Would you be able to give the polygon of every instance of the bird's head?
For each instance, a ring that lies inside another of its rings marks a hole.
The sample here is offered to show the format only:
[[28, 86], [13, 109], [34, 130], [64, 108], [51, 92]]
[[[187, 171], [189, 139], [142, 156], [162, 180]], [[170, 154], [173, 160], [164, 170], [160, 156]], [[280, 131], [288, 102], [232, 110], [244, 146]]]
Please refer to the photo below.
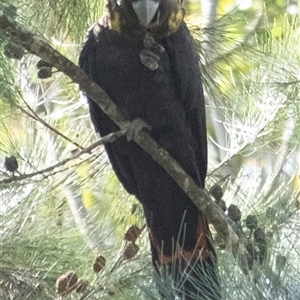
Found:
[[171, 24], [175, 22], [180, 24], [183, 19], [183, 11], [181, 5], [183, 0], [129, 0], [136, 15], [140, 23], [140, 25], [148, 29], [149, 28], [153, 29], [154, 27], [164, 26], [167, 22], [169, 26], [173, 27], [176, 24]]
[[133, 24], [132, 20], [136, 18], [138, 25], [148, 30], [155, 31], [159, 28], [165, 28], [171, 33], [175, 32], [178, 28], [183, 19], [184, 15], [184, 11], [182, 7], [182, 0], [109, 0], [112, 9], [109, 11], [114, 12], [120, 9], [120, 12], [123, 7], [127, 15], [124, 17], [131, 20], [127, 23]]

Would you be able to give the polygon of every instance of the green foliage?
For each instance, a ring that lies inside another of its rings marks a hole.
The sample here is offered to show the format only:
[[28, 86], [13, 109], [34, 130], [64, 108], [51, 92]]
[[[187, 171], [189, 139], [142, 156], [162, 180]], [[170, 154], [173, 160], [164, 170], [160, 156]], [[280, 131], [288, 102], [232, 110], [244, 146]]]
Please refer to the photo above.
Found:
[[26, 28], [34, 27], [34, 31], [49, 38], [52, 37], [57, 39], [61, 42], [67, 43], [80, 42], [84, 36], [84, 30], [86, 29], [94, 22], [98, 19], [102, 12], [103, 6], [103, 1], [87, 0], [82, 1], [70, 0], [61, 0], [57, 1], [45, 0], [38, 1], [16, 0], [9, 0], [0, 5], [4, 7], [8, 7], [11, 5], [17, 8], [17, 21], [22, 24], [26, 25]]
[[15, 84], [15, 78], [13, 70], [11, 64], [12, 64], [9, 60], [8, 61], [4, 55], [4, 49], [5, 43], [3, 38], [2, 40], [0, 35], [0, 58], [1, 62], [0, 67], [0, 79], [1, 77], [0, 86], [0, 102], [1, 108], [0, 106], [1, 112], [3, 112], [9, 110], [10, 106], [14, 104], [16, 101], [16, 92], [12, 88]]

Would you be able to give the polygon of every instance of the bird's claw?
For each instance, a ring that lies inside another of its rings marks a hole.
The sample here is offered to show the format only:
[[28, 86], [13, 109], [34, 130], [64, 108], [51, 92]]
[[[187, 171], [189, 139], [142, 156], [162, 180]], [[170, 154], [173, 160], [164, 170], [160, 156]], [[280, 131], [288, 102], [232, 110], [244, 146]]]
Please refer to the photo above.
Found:
[[150, 69], [150, 70], [154, 70], [158, 69], [159, 65], [158, 64], [159, 59], [160, 61], [160, 57], [150, 50], [148, 49], [143, 49], [140, 53], [140, 59], [143, 65]]
[[140, 59], [143, 65], [150, 69], [150, 70], [154, 70], [158, 69], [159, 65], [158, 63], [160, 59], [160, 57], [155, 53], [161, 53], [165, 51], [164, 47], [155, 41], [155, 40], [151, 33], [147, 32], [146, 33], [143, 41], [144, 45], [144, 49], [140, 52]]
[[139, 118], [136, 119], [135, 118], [132, 122], [128, 122], [122, 127], [125, 129], [127, 140], [128, 142], [132, 140], [137, 136], [140, 131], [145, 129], [150, 130], [150, 127], [146, 122]]

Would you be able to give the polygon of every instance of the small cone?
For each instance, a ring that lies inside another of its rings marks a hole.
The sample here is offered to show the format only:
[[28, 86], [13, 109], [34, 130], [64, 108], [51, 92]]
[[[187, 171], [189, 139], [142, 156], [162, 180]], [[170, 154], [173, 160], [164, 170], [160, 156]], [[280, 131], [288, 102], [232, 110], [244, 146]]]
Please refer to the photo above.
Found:
[[232, 220], [232, 221], [236, 222], [240, 221], [241, 217], [241, 213], [240, 209], [235, 205], [233, 204], [228, 207], [228, 215]]
[[15, 156], [9, 156], [11, 157], [6, 157], [4, 162], [4, 166], [6, 170], [13, 173], [14, 172], [18, 169], [18, 164], [17, 160]]
[[83, 293], [86, 289], [89, 283], [87, 280], [79, 280], [79, 283], [77, 284], [76, 293]]
[[123, 257], [127, 260], [131, 259], [138, 253], [139, 249], [139, 248], [136, 244], [132, 242], [133, 243], [128, 244], [123, 251]]
[[248, 215], [246, 219], [246, 227], [251, 230], [255, 230], [257, 228], [258, 224], [257, 217], [254, 215]]
[[136, 225], [132, 225], [126, 232], [124, 236], [124, 240], [131, 242], [135, 242], [141, 233], [143, 231]]
[[93, 271], [96, 273], [98, 273], [105, 267], [106, 263], [106, 259], [102, 256], [101, 255], [99, 256], [94, 260], [93, 267]]
[[43, 79], [50, 78], [52, 76], [52, 72], [51, 68], [47, 67], [43, 67], [39, 69], [37, 74], [39, 79]]
[[223, 191], [220, 185], [216, 184], [212, 186], [209, 192], [216, 200], [217, 201], [221, 200], [221, 199], [223, 196]]
[[56, 292], [60, 295], [64, 296], [69, 294], [77, 288], [77, 283], [78, 279], [77, 275], [73, 272], [70, 271], [65, 274], [61, 275], [57, 280], [56, 283]]

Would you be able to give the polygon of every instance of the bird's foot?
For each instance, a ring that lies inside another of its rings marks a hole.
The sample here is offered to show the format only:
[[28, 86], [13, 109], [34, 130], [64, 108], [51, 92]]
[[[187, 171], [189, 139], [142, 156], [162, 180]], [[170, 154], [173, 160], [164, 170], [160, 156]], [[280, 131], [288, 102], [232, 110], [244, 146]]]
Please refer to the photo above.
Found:
[[156, 42], [151, 33], [147, 31], [145, 34], [143, 42], [144, 44], [144, 48], [140, 53], [140, 58], [143, 65], [144, 65], [151, 70], [157, 70], [159, 66], [158, 61], [159, 63], [160, 57], [155, 53], [161, 53], [165, 51], [164, 47], [158, 43]]
[[159, 65], [158, 62], [160, 59], [160, 57], [150, 50], [148, 49], [143, 49], [140, 53], [140, 59], [143, 65], [150, 69], [150, 70], [154, 70], [158, 69]]
[[145, 129], [150, 130], [151, 128], [146, 122], [139, 118], [136, 119], [135, 118], [132, 122], [128, 122], [123, 125], [123, 129], [125, 129], [126, 133], [127, 140], [128, 142], [132, 140], [138, 135], [140, 131]]

